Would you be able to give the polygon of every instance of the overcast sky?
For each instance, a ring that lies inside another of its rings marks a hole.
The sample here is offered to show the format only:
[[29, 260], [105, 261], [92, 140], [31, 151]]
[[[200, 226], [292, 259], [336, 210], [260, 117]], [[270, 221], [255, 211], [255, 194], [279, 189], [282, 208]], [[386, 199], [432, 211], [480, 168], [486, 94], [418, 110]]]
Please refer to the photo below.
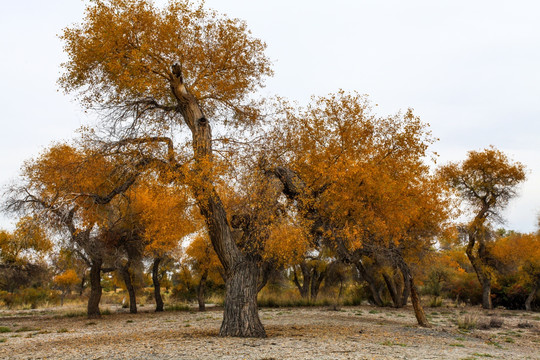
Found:
[[[528, 167], [528, 181], [520, 187], [520, 197], [513, 200], [505, 213], [506, 223], [504, 227], [524, 232], [534, 231], [540, 207], [540, 20], [540, 2], [535, 0], [498, 1], [494, 0], [335, 0], [331, 1], [283, 0], [264, 1], [246, 0], [206, 0], [208, 6], [228, 15], [246, 20], [254, 35], [268, 43], [267, 53], [274, 62], [275, 76], [267, 81], [266, 94], [278, 94], [305, 104], [312, 95], [324, 95], [342, 88], [368, 94], [382, 116], [412, 107], [425, 122], [430, 123], [434, 135], [440, 139], [433, 149], [440, 154], [440, 163], [463, 160], [468, 150], [477, 150], [493, 145]], [[0, 120], [2, 137], [0, 141], [0, 184], [6, 184], [16, 177], [24, 160], [34, 157], [53, 142], [71, 139], [78, 127], [92, 120], [92, 115], [84, 114], [76, 103], [59, 91], [56, 82], [64, 56], [61, 43], [56, 36], [64, 27], [81, 20], [85, 2], [76, 0], [25, 0], [3, 2], [0, 17]], [[11, 228], [14, 221], [0, 216], [0, 228]]]

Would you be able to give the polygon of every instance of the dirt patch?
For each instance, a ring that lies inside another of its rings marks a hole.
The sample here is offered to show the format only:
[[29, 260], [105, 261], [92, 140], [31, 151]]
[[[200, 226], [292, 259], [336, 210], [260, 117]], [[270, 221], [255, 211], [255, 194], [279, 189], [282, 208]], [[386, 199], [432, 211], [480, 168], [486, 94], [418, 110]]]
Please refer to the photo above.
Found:
[[[481, 359], [486, 358], [509, 359], [540, 359], [540, 316], [536, 313], [497, 310], [485, 311], [475, 308], [448, 308], [426, 309], [433, 327], [428, 329], [417, 327], [411, 309], [360, 307], [344, 307], [341, 311], [329, 311], [323, 308], [262, 309], [260, 315], [269, 337], [265, 339], [224, 338], [217, 337], [222, 317], [221, 311], [197, 312], [167, 312], [163, 313], [143, 312], [136, 315], [114, 312], [99, 319], [89, 320], [82, 316], [61, 316], [53, 310], [32, 315], [3, 312], [0, 325], [4, 332], [0, 333], [0, 359], [259, 359]], [[503, 321], [499, 328], [485, 326], [494, 317]], [[468, 331], [457, 326], [465, 320], [476, 323]]]

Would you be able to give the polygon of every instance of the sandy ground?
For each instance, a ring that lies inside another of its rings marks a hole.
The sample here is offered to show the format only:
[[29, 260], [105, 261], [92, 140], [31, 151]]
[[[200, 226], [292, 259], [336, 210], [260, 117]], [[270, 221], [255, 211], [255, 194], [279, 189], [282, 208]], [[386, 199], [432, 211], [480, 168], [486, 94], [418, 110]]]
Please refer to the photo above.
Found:
[[[155, 313], [144, 311], [134, 315], [120, 312], [113, 308], [112, 313], [97, 320], [90, 320], [82, 316], [65, 316], [65, 310], [0, 312], [0, 359], [259, 359], [485, 359], [540, 359], [540, 314], [505, 310], [484, 311], [477, 308], [446, 308], [426, 309], [433, 327], [429, 329], [417, 327], [411, 308], [398, 309], [361, 306], [343, 308], [339, 311], [331, 311], [324, 308], [293, 308], [261, 309], [260, 315], [268, 334], [266, 339], [222, 338], [217, 336], [222, 316], [220, 309], [200, 313], [195, 311]], [[459, 330], [456, 322], [467, 317], [474, 319], [480, 324], [487, 323], [493, 318], [503, 319], [501, 328]]]

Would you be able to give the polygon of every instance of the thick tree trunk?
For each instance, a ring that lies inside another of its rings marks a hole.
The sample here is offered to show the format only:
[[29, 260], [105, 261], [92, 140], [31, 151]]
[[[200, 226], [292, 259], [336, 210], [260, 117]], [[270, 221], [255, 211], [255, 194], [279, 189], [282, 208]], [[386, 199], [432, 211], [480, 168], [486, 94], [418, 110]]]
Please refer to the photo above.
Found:
[[205, 311], [205, 287], [208, 274], [208, 270], [205, 270], [202, 275], [199, 283], [198, 290], [198, 301], [199, 311]]
[[535, 284], [532, 290], [527, 297], [525, 304], [526, 311], [532, 311], [532, 301], [534, 300], [536, 293], [538, 290], [538, 286], [539, 285]]
[[101, 278], [101, 274], [102, 260], [94, 260], [91, 265], [90, 270], [90, 285], [91, 289], [87, 307], [87, 314], [89, 318], [93, 318], [101, 316], [99, 305], [102, 293]]
[[365, 268], [361, 261], [357, 261], [355, 264], [359, 272], [361, 277], [367, 282], [372, 295], [373, 300], [376, 306], [382, 307], [383, 303], [379, 293], [377, 289], [376, 284], [374, 279], [368, 272]]
[[156, 306], [155, 312], [160, 312], [164, 311], [164, 305], [161, 293], [159, 274], [159, 266], [162, 259], [161, 257], [156, 257], [154, 260], [152, 267], [152, 278], [154, 289], [154, 294]]
[[270, 275], [273, 271], [274, 270], [274, 266], [271, 262], [267, 261], [266, 261], [262, 263], [261, 269], [260, 280], [258, 285], [257, 292], [258, 293], [265, 287], [268, 282]]
[[491, 280], [487, 278], [486, 277], [482, 283], [482, 305], [483, 309], [492, 309], [491, 288]]
[[247, 260], [240, 263], [232, 269], [227, 277], [224, 316], [220, 331], [220, 336], [253, 337], [266, 337], [266, 334], [258, 315], [257, 296], [258, 269], [256, 262]]
[[122, 277], [129, 295], [130, 307], [130, 313], [135, 314], [137, 313], [137, 311], [136, 296], [134, 287], [132, 283], [131, 276], [129, 269], [129, 264], [126, 265], [121, 267], [120, 270]]

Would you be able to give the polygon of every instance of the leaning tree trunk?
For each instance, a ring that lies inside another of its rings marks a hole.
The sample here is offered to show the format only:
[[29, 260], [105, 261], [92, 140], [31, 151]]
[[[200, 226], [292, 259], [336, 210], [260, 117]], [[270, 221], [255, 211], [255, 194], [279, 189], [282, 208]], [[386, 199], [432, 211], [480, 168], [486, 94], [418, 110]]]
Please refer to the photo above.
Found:
[[135, 290], [132, 282], [131, 275], [129, 269], [129, 263], [119, 269], [121, 270], [120, 271], [127, 290], [129, 295], [130, 309], [130, 313], [135, 314], [137, 313], [137, 309], [136, 298]]
[[420, 299], [410, 268], [402, 258], [398, 259], [400, 268], [403, 272], [405, 278], [409, 284], [410, 290], [410, 294], [411, 300], [417, 321], [420, 326], [425, 327], [431, 327], [429, 322], [422, 307]]
[[198, 288], [198, 301], [199, 311], [203, 312], [204, 311], [206, 310], [205, 305], [205, 287], [208, 274], [208, 269], [206, 269], [201, 276], [201, 277]]
[[163, 300], [161, 294], [160, 282], [159, 277], [159, 266], [162, 259], [161, 257], [156, 257], [154, 260], [152, 267], [152, 278], [154, 289], [154, 295], [156, 304], [156, 308], [155, 311], [158, 312], [162, 312], [164, 309], [164, 305]]
[[532, 311], [532, 301], [533, 301], [537, 291], [538, 291], [538, 284], [535, 284], [532, 289], [532, 290], [527, 297], [525, 304], [526, 311]]
[[92, 261], [90, 268], [90, 285], [91, 289], [87, 307], [87, 314], [89, 318], [95, 318], [101, 316], [99, 305], [102, 293], [101, 279], [101, 275], [102, 259]]
[[225, 306], [224, 319], [221, 326], [220, 335], [225, 336], [250, 337], [266, 337], [266, 334], [258, 315], [257, 296], [258, 269], [256, 262], [247, 260], [238, 264], [227, 277], [226, 285]]
[[211, 180], [213, 162], [212, 153], [212, 137], [210, 125], [196, 99], [188, 90], [183, 82], [182, 68], [180, 64], [173, 64], [170, 76], [170, 84], [172, 92], [177, 101], [177, 110], [182, 116], [192, 135], [195, 163], [193, 174], [198, 178], [191, 184], [199, 208], [205, 220], [213, 247], [227, 275], [224, 315], [219, 336], [266, 337], [265, 331], [259, 318], [256, 297], [257, 293], [258, 269], [256, 263], [248, 260], [238, 247], [232, 235], [231, 227], [228, 221], [226, 212]]

